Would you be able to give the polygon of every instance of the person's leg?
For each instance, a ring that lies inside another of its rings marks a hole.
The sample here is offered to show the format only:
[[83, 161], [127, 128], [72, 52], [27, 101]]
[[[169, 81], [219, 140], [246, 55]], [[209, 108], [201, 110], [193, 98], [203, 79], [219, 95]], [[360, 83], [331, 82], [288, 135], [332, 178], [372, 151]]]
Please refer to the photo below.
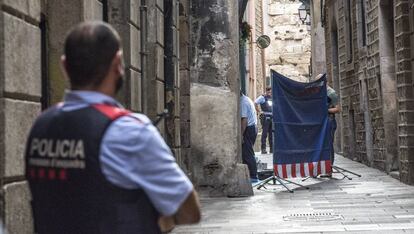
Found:
[[273, 153], [273, 128], [272, 119], [270, 118], [269, 122], [268, 135], [269, 145], [270, 149], [270, 153]]
[[[334, 149], [333, 145], [334, 139], [334, 133], [336, 128], [336, 124], [334, 127], [334, 119], [329, 116], [328, 117], [329, 137], [329, 153], [331, 164], [332, 165], [333, 165], [334, 159]], [[331, 178], [332, 176], [332, 169], [329, 173], [328, 171], [327, 174], [321, 174], [320, 177], [323, 178]]]
[[334, 154], [335, 156], [334, 149], [334, 143], [335, 133], [337, 126], [337, 124], [335, 118], [331, 118], [330, 116], [331, 128], [331, 143], [330, 147], [331, 151], [330, 154], [331, 152], [330, 160], [331, 158], [331, 165], [335, 164], [334, 163]]
[[252, 144], [251, 143], [250, 150], [250, 158], [252, 161], [253, 166], [252, 168], [252, 172], [250, 176], [251, 178], [259, 180], [258, 179], [257, 166], [256, 157], [255, 159], [254, 144], [255, 144], [258, 132], [257, 128], [256, 126], [252, 126], [250, 130], [251, 131], [249, 136]]
[[262, 126], [262, 130], [261, 143], [261, 148], [262, 154], [267, 153], [266, 146], [266, 142], [268, 135], [268, 126], [269, 120], [268, 122], [267, 118], [264, 118]]
[[253, 146], [256, 139], [257, 133], [256, 127], [254, 126], [251, 126], [247, 127], [243, 137], [242, 152], [242, 159], [244, 164], [247, 164], [249, 170], [250, 178], [253, 179], [257, 179], [257, 168], [254, 151]]

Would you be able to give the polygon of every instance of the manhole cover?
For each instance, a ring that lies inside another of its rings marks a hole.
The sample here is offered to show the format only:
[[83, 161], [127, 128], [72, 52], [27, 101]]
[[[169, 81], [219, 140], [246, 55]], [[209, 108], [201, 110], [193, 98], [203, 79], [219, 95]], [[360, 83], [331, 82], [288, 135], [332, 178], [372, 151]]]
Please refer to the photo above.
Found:
[[329, 212], [324, 212], [322, 213], [304, 213], [292, 214], [283, 217], [284, 221], [324, 221], [339, 220], [343, 219], [343, 216], [342, 215]]

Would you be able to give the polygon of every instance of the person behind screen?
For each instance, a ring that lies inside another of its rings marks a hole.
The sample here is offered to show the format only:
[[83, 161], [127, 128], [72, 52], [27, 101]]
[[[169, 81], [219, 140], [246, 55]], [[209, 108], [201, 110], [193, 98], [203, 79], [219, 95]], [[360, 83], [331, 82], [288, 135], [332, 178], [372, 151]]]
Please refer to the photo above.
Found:
[[[335, 115], [341, 112], [341, 108], [339, 104], [339, 98], [336, 92], [333, 88], [328, 85], [326, 85], [327, 89], [327, 95], [328, 101], [327, 99], [328, 111], [328, 119], [330, 127], [330, 134], [331, 138], [330, 145], [330, 155], [331, 165], [335, 164], [334, 163], [334, 146], [335, 132], [337, 127], [337, 123], [335, 117]], [[320, 74], [314, 79], [319, 79], [325, 74]]]

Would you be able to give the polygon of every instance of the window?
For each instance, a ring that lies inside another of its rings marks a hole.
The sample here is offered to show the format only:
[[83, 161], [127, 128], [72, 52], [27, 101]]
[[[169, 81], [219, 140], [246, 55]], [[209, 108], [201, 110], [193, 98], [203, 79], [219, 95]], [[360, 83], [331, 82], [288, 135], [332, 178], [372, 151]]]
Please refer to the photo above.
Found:
[[346, 42], [346, 48], [347, 62], [348, 64], [352, 63], [353, 57], [353, 53], [352, 30], [352, 23], [351, 4], [351, 0], [344, 0], [346, 1], [345, 14], [345, 27], [346, 36], [345, 34]]
[[366, 46], [367, 42], [366, 31], [366, 11], [365, 0], [359, 0], [360, 18], [360, 23], [359, 21], [360, 26], [362, 41], [362, 46]]

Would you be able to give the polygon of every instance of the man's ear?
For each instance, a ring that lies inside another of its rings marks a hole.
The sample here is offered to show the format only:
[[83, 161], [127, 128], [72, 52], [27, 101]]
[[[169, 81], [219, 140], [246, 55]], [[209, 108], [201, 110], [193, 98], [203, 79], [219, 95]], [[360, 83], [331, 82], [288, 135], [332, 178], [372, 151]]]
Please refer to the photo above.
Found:
[[69, 77], [67, 71], [67, 65], [66, 56], [64, 55], [62, 55], [60, 59], [60, 67], [63, 75], [65, 79], [69, 81]]
[[118, 51], [115, 56], [114, 61], [114, 62], [116, 65], [116, 69], [118, 74], [122, 76], [123, 76], [125, 72], [124, 69], [123, 52], [122, 50], [118, 50]]

